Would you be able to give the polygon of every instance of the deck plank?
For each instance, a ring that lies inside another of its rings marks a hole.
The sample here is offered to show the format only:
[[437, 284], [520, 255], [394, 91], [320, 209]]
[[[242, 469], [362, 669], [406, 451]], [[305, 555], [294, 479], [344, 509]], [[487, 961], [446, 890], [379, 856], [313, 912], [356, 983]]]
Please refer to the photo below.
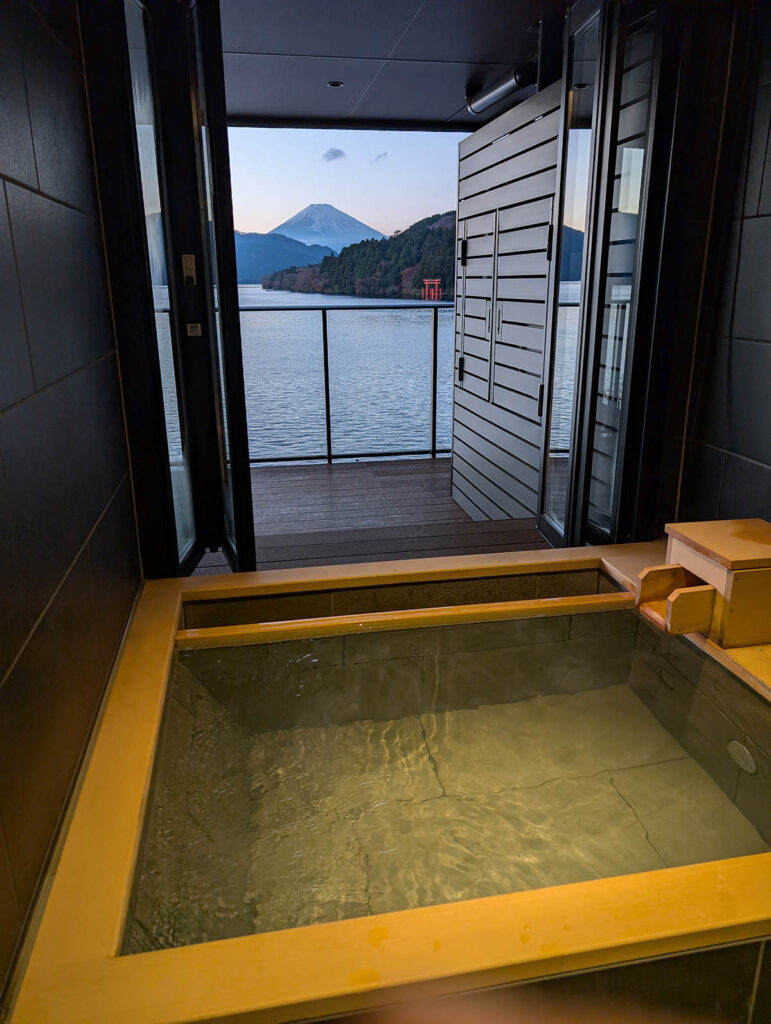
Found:
[[[421, 459], [252, 467], [253, 508], [258, 570], [409, 558], [538, 549], [548, 546], [536, 529], [534, 518], [475, 522], [451, 497], [449, 458]], [[206, 553], [196, 573], [207, 574], [229, 571], [223, 553]]]

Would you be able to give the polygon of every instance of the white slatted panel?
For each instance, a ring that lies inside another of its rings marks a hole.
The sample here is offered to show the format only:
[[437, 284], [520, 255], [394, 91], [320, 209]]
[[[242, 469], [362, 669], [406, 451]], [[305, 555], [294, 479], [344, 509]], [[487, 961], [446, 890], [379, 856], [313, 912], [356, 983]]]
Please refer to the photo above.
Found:
[[[456, 355], [464, 359], [464, 381], [455, 383], [453, 438], [453, 498], [476, 519], [535, 517], [541, 468], [539, 394], [542, 383], [549, 267], [547, 252], [557, 174], [557, 155], [562, 83], [556, 83], [464, 139], [459, 148], [459, 184]], [[466, 248], [465, 266], [460, 259], [462, 238]]]

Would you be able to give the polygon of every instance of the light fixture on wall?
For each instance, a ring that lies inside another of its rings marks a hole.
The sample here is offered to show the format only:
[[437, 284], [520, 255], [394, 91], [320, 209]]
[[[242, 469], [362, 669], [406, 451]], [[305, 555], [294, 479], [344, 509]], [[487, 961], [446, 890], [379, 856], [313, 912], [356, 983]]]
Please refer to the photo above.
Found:
[[537, 75], [537, 68], [535, 62], [524, 62], [515, 66], [512, 72], [497, 84], [487, 89], [466, 96], [466, 106], [470, 114], [479, 115], [495, 104], [521, 90], [535, 84]]

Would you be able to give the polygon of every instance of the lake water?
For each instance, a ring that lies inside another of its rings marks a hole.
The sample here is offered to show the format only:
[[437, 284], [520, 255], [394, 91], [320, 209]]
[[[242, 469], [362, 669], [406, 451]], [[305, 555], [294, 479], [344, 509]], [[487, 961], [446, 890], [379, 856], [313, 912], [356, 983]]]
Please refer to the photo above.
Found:
[[[431, 438], [432, 308], [409, 308], [413, 302], [263, 290], [258, 284], [239, 287], [239, 296], [241, 308], [241, 330], [250, 456], [254, 459], [325, 456], [326, 445], [322, 317], [316, 306], [327, 306], [332, 450], [338, 456], [428, 450]], [[437, 413], [437, 448], [451, 448], [453, 371], [453, 308], [438, 310]], [[567, 446], [569, 439], [576, 309], [562, 309], [559, 323], [562, 359], [558, 360], [556, 396], [560, 399], [552, 425], [552, 446]], [[168, 314], [157, 313], [168, 430], [172, 454], [179, 453], [179, 424], [175, 406]], [[156, 306], [167, 306], [166, 289], [157, 289]], [[384, 304], [408, 307], [385, 310], [373, 308]]]
[[[327, 307], [332, 451], [336, 455], [431, 449], [432, 309], [397, 308], [392, 310], [372, 309], [388, 300], [312, 295], [276, 291], [264, 292], [261, 286], [240, 286], [240, 306], [279, 306], [280, 310], [241, 311], [241, 324], [246, 401], [248, 414], [250, 454], [254, 458], [326, 454], [322, 316], [318, 310], [302, 308], [322, 304]], [[450, 448], [453, 362], [453, 309], [438, 310], [437, 443], [439, 448]], [[334, 308], [354, 304], [355, 310]]]

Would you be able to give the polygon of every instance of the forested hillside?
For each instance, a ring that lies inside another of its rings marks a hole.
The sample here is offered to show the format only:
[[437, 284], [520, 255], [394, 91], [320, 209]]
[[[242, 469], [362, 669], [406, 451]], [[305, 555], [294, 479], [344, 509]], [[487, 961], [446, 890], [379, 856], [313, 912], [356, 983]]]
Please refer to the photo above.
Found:
[[330, 246], [308, 245], [289, 237], [275, 233], [247, 233], [235, 231], [235, 244], [238, 280], [238, 284], [259, 284], [264, 276], [279, 268], [295, 265], [300, 262], [308, 264], [321, 262], [323, 258], [333, 252]]
[[455, 213], [448, 212], [423, 219], [391, 238], [364, 241], [344, 248], [337, 256], [326, 256], [319, 265], [279, 270], [265, 277], [262, 281], [264, 288], [314, 293], [384, 298], [420, 298], [423, 278], [441, 278], [445, 298], [454, 298], [454, 253]]

